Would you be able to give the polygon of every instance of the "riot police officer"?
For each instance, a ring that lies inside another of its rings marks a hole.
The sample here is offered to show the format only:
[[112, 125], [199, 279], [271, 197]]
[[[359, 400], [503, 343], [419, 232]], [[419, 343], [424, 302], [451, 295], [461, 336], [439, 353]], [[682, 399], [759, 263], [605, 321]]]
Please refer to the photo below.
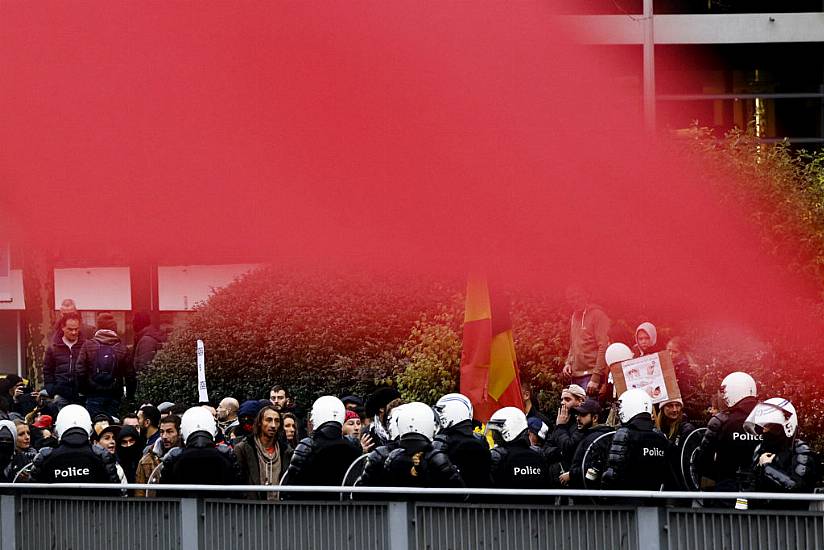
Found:
[[349, 466], [362, 452], [361, 444], [353, 438], [342, 435], [342, 426], [345, 419], [346, 408], [339, 398], [332, 396], [322, 396], [315, 401], [309, 418], [315, 430], [297, 445], [285, 477], [285, 484], [294, 485], [316, 485], [321, 486], [340, 485]]
[[543, 455], [531, 447], [528, 437], [528, 423], [524, 412], [515, 407], [506, 407], [494, 412], [487, 424], [487, 429], [492, 435], [495, 446], [491, 451], [491, 477], [494, 488], [509, 488], [524, 489], [547, 488], [549, 483], [548, 465]]
[[[796, 411], [791, 402], [782, 398], [771, 398], [755, 406], [744, 423], [744, 427], [747, 432], [761, 436], [762, 440], [754, 452], [750, 479], [746, 489], [758, 492], [772, 492], [791, 493], [812, 492], [816, 481], [816, 463], [814, 453], [804, 441], [796, 438], [798, 419]], [[801, 501], [773, 501], [766, 503], [759, 502], [755, 505], [774, 508], [790, 508], [807, 509], [808, 503]]]
[[0, 482], [7, 483], [13, 480], [11, 474], [17, 431], [13, 422], [8, 420], [0, 420]]
[[160, 484], [209, 485], [235, 485], [240, 483], [238, 467], [233, 452], [226, 445], [216, 445], [215, 438], [218, 432], [214, 416], [206, 408], [198, 406], [187, 410], [181, 418], [180, 433], [184, 443], [184, 448], [174, 447], [163, 457], [160, 478]]
[[[437, 425], [434, 410], [420, 401], [403, 405], [394, 415], [399, 436], [398, 447], [389, 454], [384, 463], [385, 480], [389, 486], [416, 487], [454, 487], [459, 488], [464, 486], [459, 471], [451, 462], [443, 449], [432, 445]], [[362, 479], [362, 484], [371, 485], [369, 474], [365, 471], [366, 477]]]
[[739, 471], [745, 472], [749, 470], [753, 453], [762, 437], [744, 430], [744, 422], [757, 403], [755, 381], [749, 374], [742, 372], [733, 372], [723, 379], [720, 392], [722, 402], [726, 408], [715, 415], [710, 421], [696, 454], [696, 465], [702, 488], [726, 492], [736, 492], [739, 488]]
[[388, 437], [386, 443], [375, 448], [367, 455], [364, 467], [355, 485], [379, 486], [390, 486], [390, 481], [384, 468], [387, 457], [399, 446], [399, 435], [397, 425], [397, 420], [399, 412], [408, 404], [402, 404], [392, 409], [387, 419], [387, 427]]
[[115, 456], [102, 448], [91, 444], [90, 437], [92, 430], [92, 423], [88, 411], [80, 405], [72, 404], [61, 409], [56, 419], [55, 428], [59, 443], [56, 448], [43, 448], [34, 459], [30, 478], [33, 482], [48, 483], [119, 483]]
[[618, 399], [618, 414], [622, 424], [615, 432], [609, 452], [607, 468], [602, 477], [602, 487], [606, 489], [649, 490], [659, 490], [664, 482], [669, 478], [670, 472], [667, 457], [668, 439], [656, 429], [651, 416], [653, 410], [652, 399], [643, 389], [632, 389], [624, 392]]
[[452, 462], [459, 470], [466, 487], [488, 487], [490, 483], [490, 468], [491, 460], [489, 447], [485, 439], [474, 432], [472, 423], [473, 409], [471, 402], [467, 397], [459, 393], [452, 393], [443, 396], [437, 402], [434, 408], [438, 419], [439, 431], [435, 438], [435, 446], [441, 446]]

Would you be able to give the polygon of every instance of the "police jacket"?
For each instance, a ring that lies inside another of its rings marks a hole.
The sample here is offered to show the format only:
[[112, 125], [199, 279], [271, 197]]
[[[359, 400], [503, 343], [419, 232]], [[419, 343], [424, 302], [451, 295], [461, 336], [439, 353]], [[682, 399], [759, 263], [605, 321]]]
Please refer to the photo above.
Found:
[[287, 473], [287, 483], [294, 485], [340, 485], [351, 463], [362, 454], [362, 449], [358, 441], [353, 438], [343, 436], [341, 423], [333, 422], [326, 422], [317, 428], [310, 436], [303, 439], [295, 449]]
[[465, 420], [441, 431], [435, 438], [432, 446], [444, 450], [453, 464], [459, 469], [463, 481], [467, 487], [489, 487], [491, 483], [490, 474], [490, 468], [491, 462], [489, 446], [484, 438], [474, 433], [471, 420]]
[[[815, 454], [807, 444], [800, 440], [796, 440], [789, 446], [775, 452], [775, 456], [772, 461], [764, 466], [759, 466], [759, 459], [762, 453], [770, 451], [760, 444], [754, 453], [751, 469], [753, 474], [750, 489], [757, 492], [769, 492], [792, 493], [812, 492], [817, 479]], [[800, 507], [805, 510], [808, 506], [807, 502], [796, 503], [789, 501], [772, 501], [769, 507], [776, 507], [787, 508]]]
[[[230, 448], [222, 445], [216, 445], [212, 437], [207, 432], [196, 432], [190, 435], [184, 448], [177, 447], [169, 450], [163, 458], [160, 479], [160, 484], [207, 485], [236, 485], [241, 483], [239, 473], [239, 469], [234, 454]], [[170, 494], [164, 491], [163, 495]]]
[[602, 488], [609, 489], [650, 490], [655, 491], [659, 490], [664, 482], [670, 478], [669, 464], [667, 458], [668, 439], [656, 429], [650, 415], [642, 412], [634, 417], [615, 432], [609, 452], [607, 469], [602, 476]]
[[696, 454], [697, 471], [701, 477], [706, 477], [719, 482], [736, 480], [738, 469], [746, 470], [750, 468], [754, 450], [760, 442], [760, 437], [749, 433], [744, 430], [743, 424], [757, 402], [756, 397], [748, 397], [729, 408], [716, 414], [709, 422], [706, 431]]
[[391, 441], [386, 445], [377, 447], [368, 454], [363, 471], [355, 485], [376, 486], [390, 486], [390, 482], [384, 468], [386, 460], [392, 451], [398, 448], [397, 441]]
[[76, 367], [80, 350], [85, 340], [82, 333], [70, 349], [63, 340], [62, 330], [58, 329], [55, 333], [51, 344], [46, 349], [43, 368], [44, 385], [50, 397], [58, 395], [69, 400], [74, 399], [77, 392]]
[[541, 453], [531, 448], [525, 431], [519, 437], [514, 440], [495, 447], [491, 451], [491, 475], [494, 488], [507, 488], [526, 489], [545, 488], [549, 486], [548, 466]]
[[[613, 432], [613, 428], [606, 425], [600, 425], [581, 431], [583, 438], [576, 448], [569, 469], [570, 476], [569, 483], [570, 488], [585, 488], [583, 477], [586, 473], [586, 469], [591, 466], [597, 469], [598, 478], [606, 471], [608, 457], [611, 444], [611, 439], [607, 437], [602, 438], [595, 444], [595, 440], [605, 434]], [[599, 480], [591, 480], [589, 488], [596, 488]], [[582, 464], [586, 454], [588, 465]]]
[[98, 446], [90, 444], [88, 435], [81, 429], [74, 428], [67, 431], [62, 437], [59, 444], [56, 448], [43, 448], [34, 459], [31, 474], [31, 482], [46, 483], [121, 483], [118, 476], [115, 456]]
[[424, 436], [415, 433], [411, 433], [401, 437], [398, 443], [398, 448], [394, 449], [385, 460], [384, 469], [390, 486], [411, 487], [444, 487], [463, 488], [464, 484], [458, 469], [449, 459], [448, 454], [441, 449], [433, 447], [432, 443]]

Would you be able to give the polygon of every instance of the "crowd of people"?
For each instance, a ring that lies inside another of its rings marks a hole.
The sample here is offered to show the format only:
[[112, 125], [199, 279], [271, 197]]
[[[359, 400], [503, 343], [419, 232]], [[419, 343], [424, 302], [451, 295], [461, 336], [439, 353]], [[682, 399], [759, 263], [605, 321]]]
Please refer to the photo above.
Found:
[[[123, 483], [188, 485], [432, 487], [534, 489], [539, 488], [801, 492], [813, 491], [819, 474], [817, 455], [797, 436], [798, 416], [793, 404], [779, 396], [759, 401], [755, 381], [747, 372], [732, 372], [720, 383], [715, 413], [705, 428], [697, 428], [688, 411], [712, 404], [685, 403], [690, 375], [676, 339], [668, 344], [684, 395], [656, 403], [642, 388], [611, 396], [610, 366], [657, 350], [657, 331], [652, 323], [642, 323], [636, 332], [634, 348], [608, 339], [609, 321], [604, 311], [573, 291], [569, 297], [576, 310], [571, 319], [570, 350], [564, 372], [568, 379], [554, 420], [540, 411], [528, 383], [522, 384], [523, 407], [501, 407], [483, 425], [474, 418], [471, 400], [457, 392], [442, 396], [434, 406], [419, 402], [406, 403], [394, 387], [381, 387], [369, 396], [320, 396], [307, 412], [293, 398], [285, 385], [276, 385], [262, 398], [240, 401], [228, 395], [216, 404], [147, 403], [118, 419], [122, 397], [134, 397], [134, 357], [120, 341], [112, 315], [101, 314], [88, 338], [77, 311], [64, 311], [46, 354], [43, 390], [35, 392], [14, 374], [0, 381], [0, 482], [71, 483]], [[283, 499], [292, 496], [284, 491], [247, 491], [242, 496], [253, 499]], [[151, 497], [160, 491], [131, 490], [133, 496]], [[711, 505], [729, 505], [727, 501], [705, 501]]]

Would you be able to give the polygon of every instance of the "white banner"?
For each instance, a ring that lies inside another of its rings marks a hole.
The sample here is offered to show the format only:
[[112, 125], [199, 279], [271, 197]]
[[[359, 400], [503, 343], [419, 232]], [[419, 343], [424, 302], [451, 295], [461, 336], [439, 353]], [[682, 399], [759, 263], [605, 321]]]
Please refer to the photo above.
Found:
[[205, 350], [203, 341], [199, 339], [197, 341], [197, 360], [198, 382], [199, 402], [206, 403], [209, 401], [206, 381], [205, 364]]
[[12, 302], [10, 271], [10, 257], [9, 246], [8, 244], [0, 243], [0, 302]]

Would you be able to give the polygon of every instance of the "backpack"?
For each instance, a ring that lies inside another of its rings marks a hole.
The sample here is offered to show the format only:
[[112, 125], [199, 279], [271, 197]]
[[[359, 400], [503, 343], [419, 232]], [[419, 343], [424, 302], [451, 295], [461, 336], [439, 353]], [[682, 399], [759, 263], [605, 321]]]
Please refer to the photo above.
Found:
[[115, 353], [114, 347], [103, 343], [98, 343], [98, 348], [93, 367], [91, 380], [96, 386], [104, 388], [109, 388], [113, 386], [115, 382], [115, 374], [117, 363], [117, 357]]

